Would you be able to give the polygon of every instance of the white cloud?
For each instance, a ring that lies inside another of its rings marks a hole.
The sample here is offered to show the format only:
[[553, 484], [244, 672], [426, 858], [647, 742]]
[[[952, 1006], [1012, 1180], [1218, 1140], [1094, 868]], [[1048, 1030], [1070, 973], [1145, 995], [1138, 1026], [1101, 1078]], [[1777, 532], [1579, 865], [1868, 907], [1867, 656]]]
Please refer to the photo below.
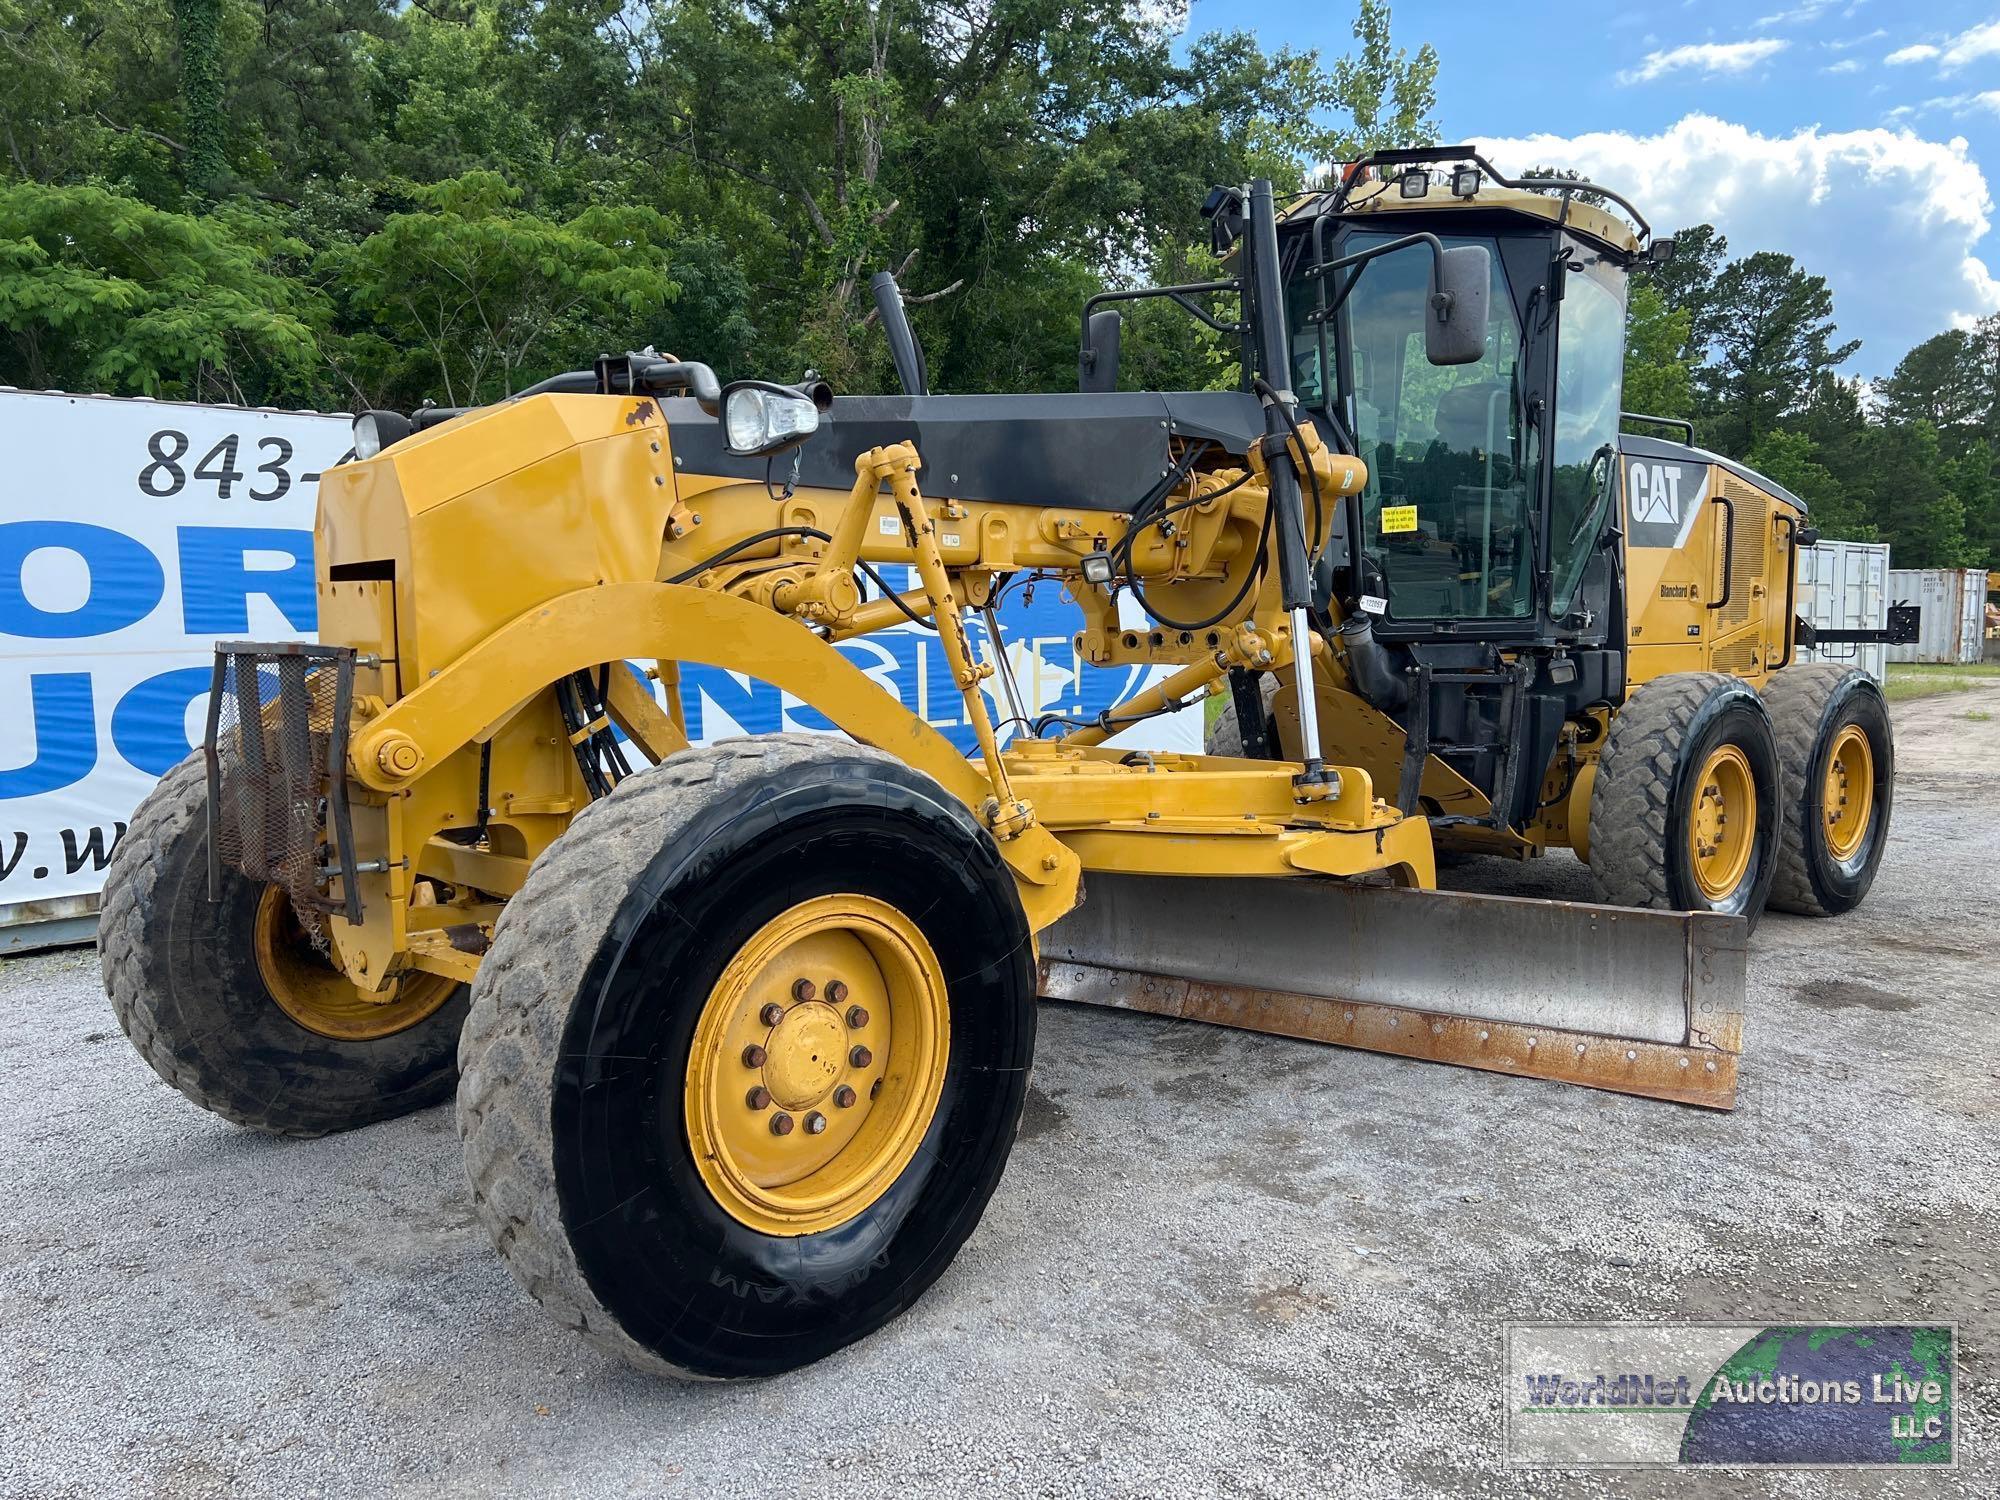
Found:
[[1886, 372], [1915, 342], [2000, 308], [2000, 282], [1976, 249], [1991, 224], [1994, 205], [1988, 183], [1964, 138], [1932, 141], [1907, 128], [1823, 132], [1815, 127], [1772, 137], [1710, 116], [1693, 113], [1656, 135], [1605, 132], [1486, 140], [1483, 149], [1503, 172], [1541, 165], [1571, 168], [1630, 197], [1661, 232], [1700, 222], [1714, 223], [1728, 238], [1734, 256], [1769, 249], [1789, 254], [1832, 284], [1841, 334], [1865, 341], [1854, 370]]
[[1940, 44], [1917, 43], [1892, 51], [1884, 60], [1891, 65], [1904, 65], [1936, 59], [1940, 74], [1952, 73], [1980, 59], [2000, 56], [2000, 16], [1992, 20], [1972, 27]]
[[1688, 44], [1648, 53], [1637, 68], [1619, 74], [1624, 83], [1652, 81], [1668, 73], [1681, 70], [1698, 70], [1705, 76], [1744, 72], [1787, 48], [1789, 43], [1780, 39], [1765, 38], [1741, 42]]
[[1829, 74], [1851, 74], [1860, 72], [1864, 65], [1858, 60], [1850, 58], [1836, 62], [1821, 70]]
[[1823, 44], [1831, 50], [1841, 51], [1878, 41], [1887, 35], [1886, 30], [1879, 27], [1869, 33], [1846, 39], [1836, 39]]
[[1811, 22], [1836, 4], [1839, 0], [1801, 0], [1798, 4], [1789, 9], [1759, 18], [1754, 24], [1760, 28], [1772, 26]]
[[2000, 90], [1988, 90], [1976, 93], [1965, 93], [1928, 99], [1923, 106], [1925, 111], [1941, 110], [1963, 117], [1977, 111], [1989, 111], [2000, 115]]
[[1946, 45], [1939, 65], [1942, 72], [1951, 72], [1981, 58], [2000, 55], [2000, 16], [1991, 21], [1971, 28]]

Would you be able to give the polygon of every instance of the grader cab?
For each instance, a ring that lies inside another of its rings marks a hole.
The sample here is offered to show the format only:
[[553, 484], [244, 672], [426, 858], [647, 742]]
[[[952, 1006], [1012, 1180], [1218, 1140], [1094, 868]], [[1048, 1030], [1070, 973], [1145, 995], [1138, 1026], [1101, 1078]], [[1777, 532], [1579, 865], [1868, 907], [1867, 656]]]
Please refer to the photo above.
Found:
[[[638, 354], [605, 359], [487, 408], [363, 416], [355, 457], [322, 480], [317, 538], [320, 644], [219, 646], [207, 745], [147, 799], [111, 867], [101, 930], [107, 988], [127, 1032], [164, 1079], [228, 1119], [297, 1136], [349, 1128], [456, 1096], [474, 1204], [516, 1277], [556, 1318], [641, 1367], [707, 1376], [766, 1374], [819, 1358], [896, 1316], [948, 1265], [997, 1185], [1023, 1108], [1039, 995], [1142, 1009], [1727, 1109], [1734, 1095], [1747, 903], [1689, 901], [1675, 859], [1748, 846], [1756, 881], [1786, 880], [1814, 827], [1794, 822], [1761, 700], [1738, 680], [1695, 674], [1676, 739], [1637, 742], [1645, 789], [1702, 809], [1685, 841], [1618, 769], [1624, 723], [1695, 660], [1675, 641], [1650, 673], [1626, 627], [1627, 554], [1615, 494], [1617, 277], [1639, 250], [1578, 208], [1517, 234], [1518, 210], [1472, 197], [1464, 225], [1376, 224], [1358, 194], [1281, 219], [1263, 181], [1210, 202], [1235, 274], [1202, 287], [1154, 289], [1243, 338], [1242, 391], [1117, 393], [1112, 312], [1086, 317], [1085, 391], [1051, 396], [932, 395], [891, 281], [877, 289], [905, 393], [837, 398], [816, 383], [720, 382], [704, 364]], [[1521, 851], [1582, 836], [1579, 797], [1598, 827], [1591, 851], [1667, 842], [1649, 911], [1436, 892], [1435, 842]], [[1032, 712], [1013, 679], [995, 604], [1025, 578], [1057, 581], [1080, 605], [1079, 664], [1169, 669], [1158, 683], [1084, 723]], [[906, 623], [933, 630], [978, 748], [969, 758], [837, 648]], [[680, 674], [697, 662], [770, 683], [839, 731], [690, 744]], [[1246, 719], [1230, 755], [1138, 753], [1108, 744], [1124, 727], [1227, 690]], [[1829, 753], [1885, 822], [1887, 747], [1862, 715], [1860, 749], [1836, 726]], [[1576, 437], [1553, 349], [1590, 307], [1589, 433]], [[1872, 704], [1845, 676], [1827, 702]]]

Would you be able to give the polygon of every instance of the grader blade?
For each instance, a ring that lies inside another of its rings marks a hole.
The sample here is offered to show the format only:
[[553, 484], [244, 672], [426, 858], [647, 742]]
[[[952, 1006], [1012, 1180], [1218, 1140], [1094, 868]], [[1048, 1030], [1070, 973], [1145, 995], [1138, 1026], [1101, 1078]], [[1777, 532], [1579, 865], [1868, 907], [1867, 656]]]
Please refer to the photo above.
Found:
[[1040, 993], [1049, 998], [1126, 1009], [1727, 1110], [1734, 1107], [1748, 926], [1739, 918], [1519, 898], [1362, 886], [1299, 879], [1209, 881], [1097, 873], [1088, 877], [1084, 903], [1041, 935]]

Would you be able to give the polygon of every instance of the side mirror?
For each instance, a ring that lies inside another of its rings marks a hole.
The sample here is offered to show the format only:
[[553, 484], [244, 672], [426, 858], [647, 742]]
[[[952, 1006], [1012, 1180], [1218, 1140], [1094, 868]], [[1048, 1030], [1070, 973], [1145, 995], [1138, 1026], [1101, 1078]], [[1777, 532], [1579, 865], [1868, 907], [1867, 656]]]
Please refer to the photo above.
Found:
[[820, 407], [813, 394], [768, 382], [735, 381], [721, 391], [721, 419], [726, 452], [739, 457], [772, 454], [798, 445], [819, 428]]
[[1108, 393], [1116, 390], [1120, 358], [1121, 320], [1117, 310], [1107, 309], [1092, 314], [1088, 319], [1084, 346], [1079, 358], [1079, 391], [1085, 393]]
[[1431, 365], [1444, 366], [1478, 363], [1485, 351], [1491, 276], [1490, 256], [1486, 246], [1471, 245], [1446, 249], [1433, 265], [1425, 343], [1427, 360]]
[[1814, 546], [1821, 540], [1821, 533], [1819, 528], [1808, 525], [1793, 528], [1793, 537], [1796, 545], [1801, 548], [1809, 548]]

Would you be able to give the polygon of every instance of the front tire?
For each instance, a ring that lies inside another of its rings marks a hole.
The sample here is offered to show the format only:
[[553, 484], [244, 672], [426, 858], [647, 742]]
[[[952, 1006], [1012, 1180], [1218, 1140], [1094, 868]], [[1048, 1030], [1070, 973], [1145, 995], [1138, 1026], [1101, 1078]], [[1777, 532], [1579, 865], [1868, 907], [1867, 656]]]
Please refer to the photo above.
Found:
[[407, 1114], [450, 1097], [456, 1077], [457, 1036], [469, 1003], [468, 987], [419, 973], [404, 980], [394, 1000], [380, 1004], [365, 1000], [303, 935], [282, 892], [225, 868], [220, 901], [209, 900], [205, 771], [198, 753], [169, 771], [139, 807], [111, 859], [104, 888], [98, 940], [105, 990], [123, 1029], [154, 1072], [195, 1103], [235, 1123], [283, 1136], [315, 1137]]
[[1804, 663], [1777, 672], [1766, 684], [1763, 696], [1774, 721], [1784, 786], [1784, 818], [1771, 906], [1811, 917], [1837, 914], [1857, 907], [1870, 889], [1886, 845], [1894, 787], [1893, 739], [1887, 703], [1878, 685], [1862, 671], [1836, 663]]
[[888, 754], [829, 738], [776, 734], [684, 752], [625, 781], [578, 817], [507, 905], [477, 980], [461, 1053], [460, 1126], [476, 1207], [512, 1272], [544, 1309], [606, 1351], [652, 1371], [711, 1378], [770, 1375], [808, 1364], [872, 1332], [911, 1304], [941, 1274], [975, 1226], [1004, 1169], [1023, 1107], [1035, 1024], [1031, 940], [1013, 879], [992, 840], [956, 798]]
[[1742, 915], [1754, 923], [1765, 906], [1775, 873], [1782, 778], [1770, 716], [1758, 694], [1743, 680], [1721, 673], [1670, 674], [1642, 684], [1614, 717], [1592, 790], [1589, 827], [1590, 865], [1610, 903], [1630, 906]]

